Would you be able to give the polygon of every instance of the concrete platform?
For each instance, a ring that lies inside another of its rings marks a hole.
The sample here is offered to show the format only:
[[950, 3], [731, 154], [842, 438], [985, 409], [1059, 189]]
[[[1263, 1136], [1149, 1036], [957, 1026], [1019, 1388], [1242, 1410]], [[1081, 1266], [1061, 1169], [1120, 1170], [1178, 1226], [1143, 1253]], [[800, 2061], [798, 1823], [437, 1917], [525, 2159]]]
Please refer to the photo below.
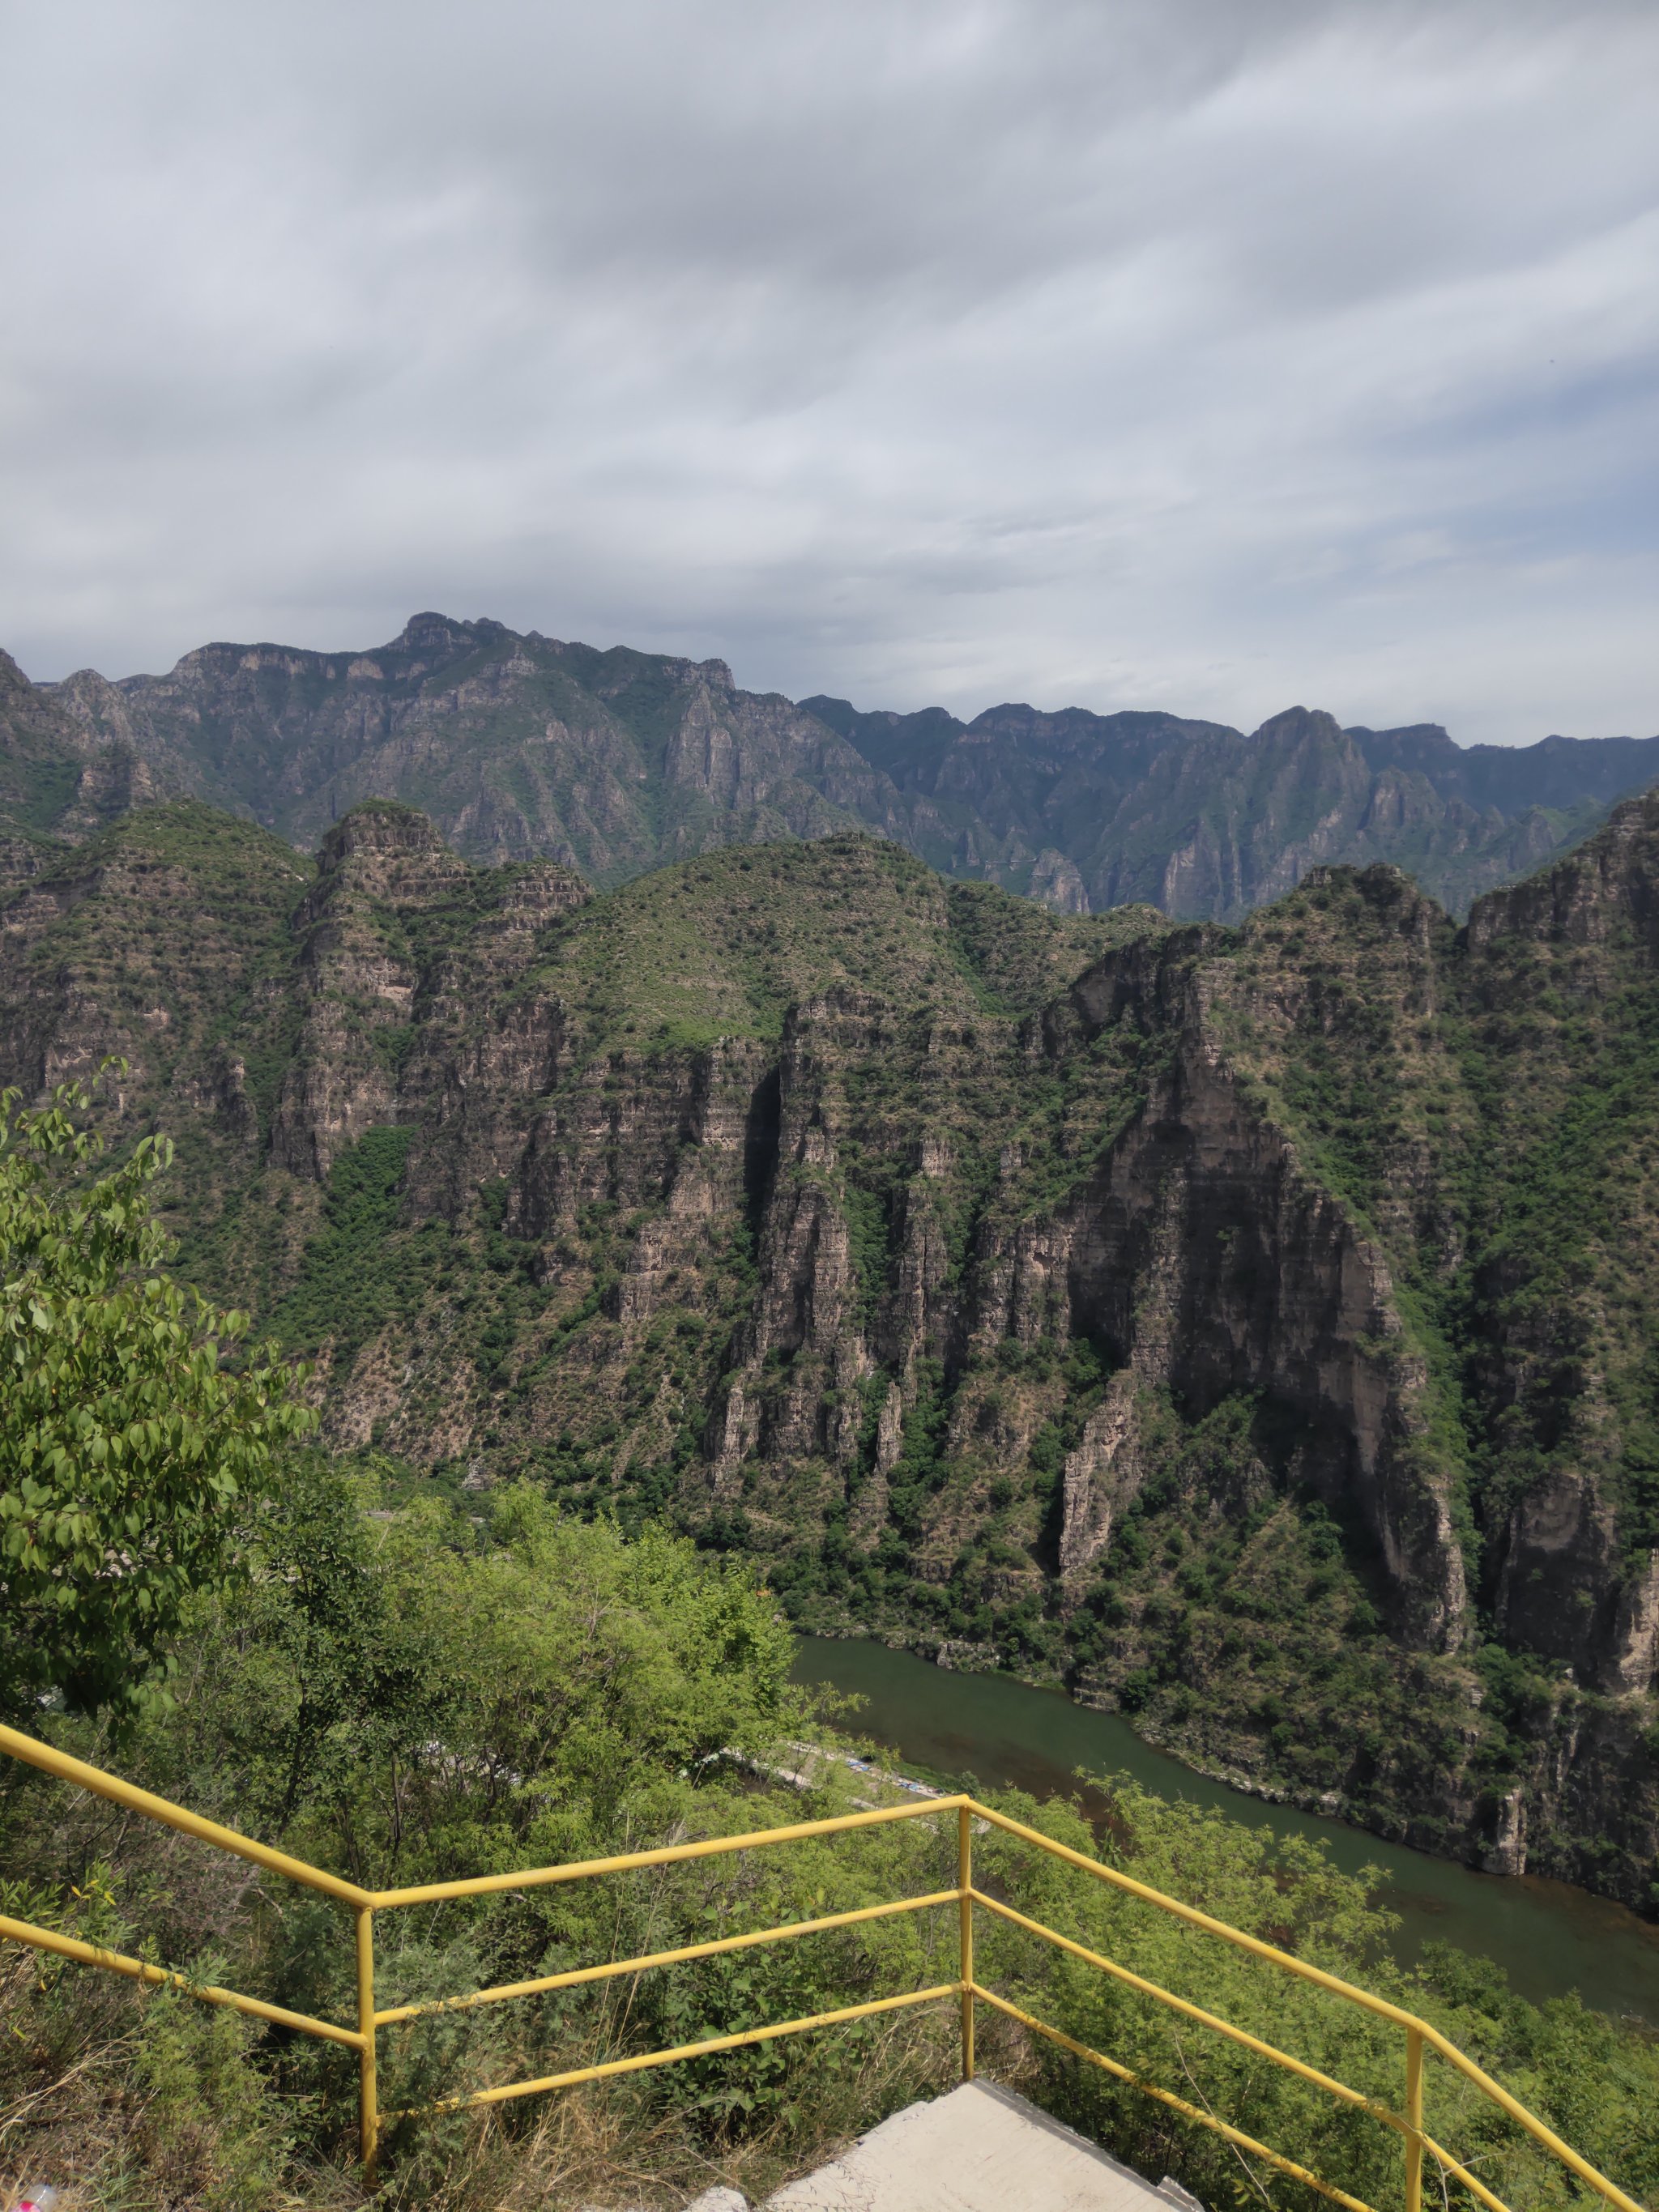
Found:
[[1160, 2190], [1015, 2094], [988, 2081], [976, 2080], [938, 2100], [906, 2107], [858, 2140], [841, 2158], [769, 2197], [763, 2212], [1169, 2212], [1177, 2198], [1171, 2186]]

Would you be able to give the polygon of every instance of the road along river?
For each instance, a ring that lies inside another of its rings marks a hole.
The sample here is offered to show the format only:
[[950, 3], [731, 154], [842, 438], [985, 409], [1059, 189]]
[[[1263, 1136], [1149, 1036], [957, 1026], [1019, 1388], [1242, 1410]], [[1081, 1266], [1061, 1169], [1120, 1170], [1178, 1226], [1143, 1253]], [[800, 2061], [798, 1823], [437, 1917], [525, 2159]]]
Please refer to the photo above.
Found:
[[1538, 2002], [1577, 1990], [1587, 2004], [1659, 2027], [1659, 1928], [1621, 1906], [1564, 1883], [1537, 1877], [1496, 1877], [1386, 1841], [1334, 1820], [1266, 1803], [1204, 1777], [1144, 1743], [1119, 1716], [1080, 1707], [1060, 1692], [1034, 1688], [1006, 1675], [954, 1674], [870, 1640], [837, 1640], [801, 1638], [794, 1679], [859, 1695], [865, 1702], [851, 1727], [893, 1748], [906, 1766], [937, 1781], [969, 1776], [987, 1788], [1018, 1787], [1038, 1796], [1072, 1793], [1079, 1767], [1095, 1774], [1124, 1771], [1155, 1793], [1218, 1808], [1243, 1823], [1325, 1841], [1334, 1864], [1349, 1874], [1371, 1864], [1388, 1873], [1387, 1902], [1401, 1920], [1395, 1952], [1408, 1965], [1427, 1939], [1446, 1941], [1497, 1961], [1522, 1995]]

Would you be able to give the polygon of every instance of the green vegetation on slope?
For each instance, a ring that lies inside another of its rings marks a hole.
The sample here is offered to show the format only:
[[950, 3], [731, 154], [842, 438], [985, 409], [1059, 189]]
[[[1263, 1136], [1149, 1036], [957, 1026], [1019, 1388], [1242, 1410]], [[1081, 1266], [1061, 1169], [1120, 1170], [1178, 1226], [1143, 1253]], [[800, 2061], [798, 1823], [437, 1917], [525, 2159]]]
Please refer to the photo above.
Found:
[[[1323, 871], [1236, 929], [1170, 928], [1149, 910], [1062, 918], [986, 886], [945, 883], [894, 844], [858, 836], [707, 853], [586, 902], [556, 868], [469, 869], [407, 808], [376, 802], [337, 824], [314, 873], [262, 832], [187, 805], [136, 815], [18, 903], [0, 951], [0, 1000], [29, 1071], [88, 1051], [99, 1027], [132, 1059], [123, 1138], [178, 1128], [172, 1214], [192, 1275], [318, 1358], [325, 1432], [335, 1444], [374, 1444], [453, 1490], [531, 1477], [572, 1511], [671, 1521], [708, 1550], [759, 1559], [793, 1620], [965, 1651], [1121, 1702], [1185, 1754], [1448, 1850], [1486, 1852], [1522, 1796], [1532, 1861], [1644, 1900], [1655, 1880], [1656, 1792], [1638, 1585], [1659, 1510], [1659, 1402], [1645, 1322], [1655, 1305], [1654, 986], [1643, 932], [1618, 903], [1654, 875], [1652, 823], [1635, 807], [1547, 898], [1590, 918], [1565, 934], [1521, 902], [1463, 933], [1390, 869]], [[1525, 1552], [1526, 1514], [1566, 1513], [1561, 1485], [1583, 1484], [1580, 1530], [1553, 1565]], [[1139, 1382], [1120, 1475], [1094, 1431], [1131, 1363]], [[1411, 1609], [1455, 1543], [1443, 1620], [1425, 1629]]]
[[1563, 1462], [1592, 1462], [1617, 1516], [1619, 1546], [1633, 1570], [1659, 1540], [1659, 1372], [1651, 1358], [1650, 1323], [1658, 1285], [1649, 1228], [1659, 1195], [1659, 1000], [1639, 927], [1617, 910], [1580, 945], [1571, 936], [1516, 932], [1469, 951], [1444, 918], [1392, 871], [1322, 876], [1244, 926], [1224, 1032], [1241, 1070], [1398, 1270], [1410, 1331], [1437, 1379], [1443, 1443], [1462, 1467], [1474, 1511], [1464, 1522], [1474, 1572], [1516, 1508]]
[[418, 1309], [421, 1295], [447, 1254], [451, 1241], [445, 1224], [430, 1221], [413, 1236], [395, 1237], [411, 1130], [392, 1127], [369, 1129], [333, 1164], [319, 1230], [301, 1255], [299, 1280], [274, 1311], [271, 1327], [294, 1349], [313, 1353], [328, 1343], [337, 1360], [348, 1361], [367, 1340], [389, 1324], [410, 1324]]
[[1097, 954], [1133, 930], [1161, 927], [1157, 915], [1058, 917], [985, 886], [951, 886], [900, 848], [876, 838], [836, 836], [805, 843], [725, 849], [661, 871], [593, 902], [562, 926], [541, 973], [587, 1021], [591, 1037], [698, 1045], [722, 1035], [775, 1037], [789, 1006], [836, 989], [855, 989], [901, 1006], [955, 1004], [1006, 1016], [1031, 1012]]
[[[297, 1458], [258, 1522], [255, 1580], [234, 1607], [204, 1599], [179, 1641], [177, 1711], [131, 1738], [120, 1763], [143, 1783], [367, 1883], [416, 1882], [782, 1823], [849, 1809], [853, 1778], [831, 1763], [804, 1793], [756, 1778], [812, 1721], [786, 1682], [789, 1642], [749, 1571], [713, 1568], [681, 1541], [562, 1518], [524, 1487], [459, 1515], [428, 1491], [392, 1505], [374, 1476]], [[13, 1957], [0, 2101], [30, 2175], [74, 2178], [88, 2204], [247, 2211], [356, 2203], [351, 2055], [62, 1963]], [[723, 2176], [758, 2195], [908, 2099], [950, 2087], [957, 2068], [954, 2007], [743, 2051], [488, 2114], [459, 2114], [392, 2130], [383, 2202], [465, 2212], [514, 2200], [593, 2201], [627, 2184], [690, 2191]], [[1110, 1863], [1426, 2014], [1635, 2192], [1659, 2180], [1659, 2078], [1651, 2046], [1569, 2001], [1534, 2008], [1477, 1962], [1444, 1951], [1407, 1976], [1382, 1957], [1386, 1898], [1331, 1869], [1317, 1848], [1160, 1801], [1109, 1777]], [[915, 1822], [775, 1850], [380, 1917], [377, 1995], [400, 2004], [950, 1886], [954, 1824]], [[89, 1801], [25, 1771], [0, 1786], [6, 1910], [326, 2017], [349, 2014], [353, 1970], [345, 1918], [139, 1821], [112, 1826]], [[384, 2033], [380, 2087], [388, 2108], [861, 2001], [952, 1975], [954, 1907], [476, 2013], [431, 2016]], [[988, 1985], [1380, 2203], [1398, 2198], [1400, 2152], [1389, 2133], [984, 1916], [976, 1964]], [[997, 1833], [976, 1839], [977, 1878], [996, 1895], [1387, 2102], [1401, 2100], [1399, 2037]], [[1208, 2202], [1223, 2201], [1239, 2170], [1224, 2145], [986, 2016], [979, 2061], [1152, 2173], [1172, 2172]], [[1547, 2161], [1451, 2075], [1436, 2074], [1430, 2123], [1522, 2212], [1566, 2202]], [[1078, 1812], [1007, 1794], [998, 1803], [1089, 1856], [1103, 1848]], [[112, 1756], [84, 1723], [52, 1728], [82, 1755]]]
[[[790, 1636], [751, 1564], [712, 1562], [681, 1537], [563, 1515], [527, 1481], [457, 1504], [433, 1485], [290, 1448], [268, 1480], [220, 1499], [245, 1571], [229, 1595], [213, 1558], [191, 1558], [161, 1627], [173, 1704], [138, 1710], [118, 1738], [52, 1702], [33, 1711], [35, 1729], [178, 1801], [372, 1887], [422, 1883], [776, 1826], [850, 1810], [869, 1782], [822, 1758], [803, 1786], [781, 1781], [818, 1725], [805, 1693], [789, 1686]], [[28, 2174], [106, 2212], [337, 2212], [365, 2200], [353, 2160], [356, 2071], [349, 2051], [16, 1948], [0, 1964], [9, 2034], [0, 2040], [0, 2122]], [[441, 2212], [612, 2197], [618, 2183], [681, 2196], [724, 2176], [757, 2196], [905, 2101], [948, 2087], [958, 2064], [954, 2004], [730, 2052], [526, 2104], [393, 2124], [380, 2202]], [[1281, 1947], [1424, 2012], [1632, 2192], [1659, 2182], [1659, 2069], [1652, 2046], [1571, 2002], [1530, 2007], [1481, 1964], [1444, 1951], [1407, 1975], [1382, 1957], [1387, 1900], [1330, 1868], [1322, 1851], [1097, 1778], [1110, 1808], [1103, 1841], [1074, 1808], [1004, 1796], [1009, 1814]], [[376, 1999], [397, 2007], [951, 1888], [957, 1871], [955, 1822], [916, 1821], [377, 1916]], [[0, 1771], [0, 1910], [321, 2018], [349, 2018], [356, 1991], [349, 1922], [331, 1905], [9, 1762]], [[799, 1942], [392, 2025], [380, 2038], [380, 2105], [394, 2110], [950, 1981], [957, 1969], [954, 1900], [924, 1913], [856, 1923]], [[981, 1916], [975, 1973], [1020, 2005], [1379, 2204], [1398, 2197], [1401, 2153], [1391, 2132], [989, 1916]], [[975, 1839], [975, 1876], [992, 1894], [1391, 2106], [1401, 2101], [1399, 2035], [997, 1832]], [[1218, 2139], [987, 2016], [980, 2026], [981, 2068], [1032, 2092], [1149, 2173], [1171, 2172], [1209, 2203], [1236, 2185], [1239, 2161]], [[1456, 2077], [1436, 2075], [1429, 2123], [1521, 2212], [1574, 2202], [1551, 2162]], [[385, 1200], [392, 1162], [370, 1144], [336, 1187], [331, 1234]], [[62, 1369], [58, 1419], [76, 1436], [107, 1411], [105, 1379], [73, 1360]], [[99, 1597], [101, 1563], [71, 1551], [58, 1579], [76, 1600]], [[147, 1655], [155, 1632], [131, 1611], [109, 1621], [109, 1650]], [[129, 1504], [128, 1540], [141, 1549], [154, 1533], [155, 1485]], [[125, 1182], [128, 1231], [145, 1218], [139, 1154]], [[1308, 1541], [1340, 1583], [1336, 1548], [1312, 1516]], [[237, 1433], [258, 1440], [258, 1409], [232, 1404]]]

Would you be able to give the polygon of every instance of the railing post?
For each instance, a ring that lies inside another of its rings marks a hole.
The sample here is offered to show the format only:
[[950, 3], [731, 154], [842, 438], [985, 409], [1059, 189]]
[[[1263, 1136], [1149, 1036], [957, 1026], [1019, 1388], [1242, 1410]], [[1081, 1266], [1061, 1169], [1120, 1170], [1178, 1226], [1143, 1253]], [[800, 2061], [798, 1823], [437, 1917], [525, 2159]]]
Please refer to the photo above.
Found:
[[376, 2185], [378, 2161], [378, 2124], [373, 1909], [365, 1905], [356, 1911], [356, 1950], [359, 2033], [365, 2038], [360, 2054], [360, 2151], [366, 2184], [371, 2190]]
[[1405, 2212], [1421, 2212], [1424, 2108], [1423, 2080], [1424, 2038], [1419, 2029], [1407, 2030], [1406, 2132]]
[[958, 1888], [962, 2069], [963, 2081], [971, 2081], [975, 2075], [975, 2048], [973, 1914], [972, 1895], [971, 1819], [968, 1806], [958, 1808]]

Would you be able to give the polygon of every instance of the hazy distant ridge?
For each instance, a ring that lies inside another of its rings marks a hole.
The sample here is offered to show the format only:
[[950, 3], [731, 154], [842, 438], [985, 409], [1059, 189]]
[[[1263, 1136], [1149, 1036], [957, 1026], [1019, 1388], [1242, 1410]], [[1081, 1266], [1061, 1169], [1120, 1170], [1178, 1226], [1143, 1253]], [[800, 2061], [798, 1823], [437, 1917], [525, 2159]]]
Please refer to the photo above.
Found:
[[1326, 713], [1291, 708], [1252, 733], [1170, 714], [996, 706], [966, 724], [939, 708], [904, 715], [740, 690], [724, 663], [589, 647], [430, 613], [416, 616], [392, 643], [359, 653], [216, 642], [185, 655], [168, 674], [109, 680], [91, 670], [34, 687], [9, 661], [0, 674], [0, 814], [14, 829], [61, 840], [147, 796], [186, 793], [245, 815], [307, 848], [349, 806], [376, 796], [419, 805], [459, 851], [479, 860], [551, 858], [602, 887], [721, 846], [866, 828], [898, 842], [950, 876], [989, 881], [1073, 914], [1144, 901], [1181, 918], [1236, 919], [1325, 862], [1392, 860], [1453, 910], [1577, 842], [1624, 795], [1659, 776], [1659, 738], [1547, 739], [1529, 748], [1458, 747], [1438, 726], [1344, 730]]

